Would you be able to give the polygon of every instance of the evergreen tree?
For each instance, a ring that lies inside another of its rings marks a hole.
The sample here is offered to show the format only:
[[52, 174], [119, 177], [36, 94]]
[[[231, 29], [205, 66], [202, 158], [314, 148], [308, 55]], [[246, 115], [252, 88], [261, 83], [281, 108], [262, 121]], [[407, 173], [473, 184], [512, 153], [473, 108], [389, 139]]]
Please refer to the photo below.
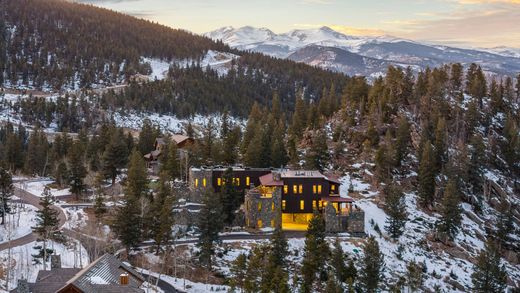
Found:
[[424, 282], [424, 274], [423, 267], [414, 261], [412, 261], [407, 264], [406, 283], [411, 293], [412, 292], [417, 292], [422, 286]]
[[329, 162], [330, 156], [328, 149], [327, 142], [327, 137], [324, 131], [319, 131], [312, 136], [312, 142], [310, 147], [307, 151], [305, 159], [307, 168], [317, 170], [323, 171], [327, 166]]
[[102, 170], [106, 177], [111, 179], [113, 185], [116, 178], [120, 173], [120, 169], [126, 165], [128, 159], [127, 155], [128, 155], [127, 147], [122, 137], [119, 132], [114, 130], [108, 144], [105, 148], [102, 158]]
[[274, 167], [278, 167], [285, 166], [288, 162], [288, 157], [284, 141], [285, 132], [285, 128], [281, 119], [279, 119], [273, 132], [273, 135], [271, 147], [271, 165]]
[[261, 124], [257, 124], [256, 130], [254, 135], [249, 145], [245, 154], [244, 160], [247, 166], [254, 167], [268, 167], [270, 162], [269, 158], [268, 149], [265, 148], [266, 142], [266, 131]]
[[223, 229], [223, 210], [220, 197], [210, 191], [206, 191], [203, 198], [203, 205], [199, 214], [198, 227], [200, 231], [197, 245], [200, 250], [199, 259], [203, 265], [204, 265], [210, 270], [212, 266], [212, 258], [215, 252], [215, 245], [219, 240], [218, 233]]
[[107, 210], [106, 205], [104, 202], [104, 198], [103, 195], [98, 193], [95, 198], [94, 208], [94, 212], [97, 220], [100, 221], [102, 217], [106, 214]]
[[380, 252], [379, 245], [375, 238], [372, 236], [367, 239], [367, 240], [363, 246], [364, 257], [361, 261], [361, 268], [359, 271], [359, 288], [361, 292], [377, 292], [380, 287], [380, 283], [383, 281], [384, 259], [384, 255]]
[[247, 258], [246, 254], [241, 253], [232, 263], [230, 269], [231, 275], [232, 273], [233, 277], [231, 281], [232, 288], [240, 288], [240, 292], [243, 292], [247, 275], [246, 275], [248, 267]]
[[138, 145], [137, 147], [141, 154], [147, 154], [151, 152], [154, 148], [155, 141], [157, 137], [157, 132], [152, 125], [150, 120], [149, 119], [145, 119], [141, 128], [141, 130], [139, 133]]
[[169, 180], [173, 180], [180, 177], [180, 171], [181, 165], [180, 167], [179, 153], [177, 145], [174, 140], [168, 144], [167, 150], [161, 159], [162, 163], [160, 172], [166, 174]]
[[435, 151], [435, 156], [436, 170], [439, 172], [447, 161], [447, 153], [446, 134], [447, 136], [446, 129], [446, 121], [441, 116], [438, 120], [435, 132], [435, 139], [434, 143]]
[[224, 223], [228, 225], [232, 224], [235, 218], [235, 213], [238, 207], [241, 205], [242, 195], [238, 189], [233, 179], [233, 172], [232, 168], [228, 168], [222, 175], [222, 183], [221, 187], [220, 194], [222, 200], [223, 216]]
[[468, 181], [472, 187], [473, 193], [478, 195], [482, 194], [483, 178], [483, 172], [482, 170], [486, 163], [485, 150], [485, 146], [483, 140], [481, 136], [477, 134], [473, 136], [470, 140], [469, 160], [468, 173]]
[[503, 201], [500, 205], [498, 209], [498, 214], [495, 227], [496, 227], [495, 233], [499, 248], [503, 248], [511, 239], [508, 234], [513, 234], [515, 230], [513, 210], [514, 210], [515, 206]]
[[69, 191], [78, 199], [81, 194], [86, 188], [84, 181], [84, 179], [87, 175], [87, 171], [84, 165], [83, 155], [84, 153], [79, 143], [74, 143], [68, 155], [68, 170], [69, 175], [68, 182], [70, 187]]
[[114, 231], [128, 252], [132, 248], [137, 246], [142, 238], [143, 218], [141, 199], [147, 191], [148, 184], [145, 164], [141, 154], [136, 149], [132, 153], [129, 165], [127, 177], [125, 183], [123, 204], [117, 208], [116, 213], [115, 220], [113, 224]]
[[460, 226], [462, 210], [460, 206], [460, 197], [455, 180], [449, 180], [444, 192], [444, 196], [442, 202], [441, 213], [441, 217], [440, 221], [437, 225], [437, 231], [442, 235], [446, 235], [451, 241], [455, 237]]
[[501, 265], [501, 259], [497, 245], [491, 241], [493, 240], [488, 240], [485, 249], [481, 251], [477, 257], [477, 262], [474, 268], [474, 273], [472, 274], [473, 290], [475, 292], [483, 293], [500, 292], [504, 292], [507, 285], [507, 273], [504, 265]]
[[396, 151], [395, 160], [397, 166], [401, 166], [403, 159], [408, 155], [408, 151], [409, 145], [411, 141], [410, 132], [410, 126], [408, 121], [404, 116], [399, 119], [397, 130], [395, 147]]
[[63, 236], [59, 230], [60, 222], [58, 216], [58, 211], [55, 209], [53, 207], [54, 200], [49, 188], [46, 186], [40, 198], [40, 204], [41, 208], [36, 213], [36, 226], [32, 227], [33, 232], [37, 233], [39, 237], [39, 240], [43, 241], [43, 248], [42, 248], [44, 264], [44, 271], [46, 268], [47, 255], [48, 251], [47, 246], [47, 242], [51, 240], [63, 242]]
[[241, 132], [241, 127], [236, 126], [231, 128], [229, 132], [223, 137], [223, 150], [222, 159], [223, 163], [228, 165], [232, 165], [236, 163], [238, 159], [239, 145], [242, 133]]
[[406, 207], [403, 194], [400, 188], [394, 183], [392, 183], [385, 188], [385, 196], [386, 210], [388, 215], [386, 230], [390, 235], [393, 239], [397, 239], [402, 235], [405, 224], [407, 220], [407, 216]]
[[344, 292], [341, 287], [336, 278], [333, 274], [329, 274], [326, 284], [324, 293], [340, 293]]
[[288, 253], [288, 245], [284, 235], [281, 229], [276, 229], [271, 237], [269, 247], [268, 245], [269, 253], [268, 251], [267, 261], [264, 262], [261, 284], [262, 292], [290, 292], [288, 285], [288, 274], [286, 270], [286, 264], [285, 260]]
[[[353, 261], [346, 255], [341, 246], [341, 243], [337, 237], [334, 244], [334, 248], [332, 251], [330, 260], [330, 264], [333, 269], [336, 280], [342, 283], [352, 282], [356, 279], [357, 275], [357, 270], [354, 265]], [[348, 260], [348, 265], [346, 264]]]
[[419, 164], [418, 181], [418, 192], [420, 203], [423, 208], [427, 208], [431, 206], [433, 202], [435, 191], [435, 161], [432, 148], [430, 143], [428, 140], [425, 144]]
[[309, 222], [309, 224], [305, 239], [304, 256], [301, 269], [302, 280], [301, 291], [305, 293], [314, 291], [316, 281], [318, 280], [322, 281], [326, 278], [325, 265], [329, 257], [330, 252], [328, 244], [325, 239], [325, 223], [321, 213], [315, 211], [312, 218]]
[[6, 214], [10, 213], [10, 208], [9, 201], [13, 193], [12, 177], [10, 173], [6, 170], [0, 166], [0, 215], [2, 219], [1, 225], [5, 225], [5, 218]]
[[167, 180], [163, 175], [159, 181], [159, 189], [150, 209], [149, 217], [151, 217], [150, 224], [151, 236], [156, 245], [156, 254], [158, 254], [162, 245], [170, 240], [172, 236], [172, 228], [174, 224], [174, 218], [172, 214], [173, 204], [175, 199], [171, 195], [171, 189]]

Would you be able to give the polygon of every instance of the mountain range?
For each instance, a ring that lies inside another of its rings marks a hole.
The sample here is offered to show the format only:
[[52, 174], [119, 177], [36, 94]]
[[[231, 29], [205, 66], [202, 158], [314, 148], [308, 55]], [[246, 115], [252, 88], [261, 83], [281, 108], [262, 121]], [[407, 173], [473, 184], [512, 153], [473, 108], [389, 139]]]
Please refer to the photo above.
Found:
[[487, 73], [493, 75], [516, 75], [520, 70], [520, 49], [516, 48], [498, 47], [490, 49], [468, 49], [422, 43], [405, 39], [388, 36], [368, 37], [347, 35], [327, 27], [313, 29], [293, 30], [286, 33], [277, 34], [266, 28], [257, 28], [249, 26], [239, 28], [225, 27], [203, 34], [213, 40], [220, 40], [232, 47], [242, 50], [248, 50], [262, 53], [279, 58], [283, 58], [353, 75], [365, 75], [371, 77], [380, 76], [390, 64], [402, 67], [410, 66], [415, 72], [428, 67], [435, 67], [450, 63], [458, 62], [464, 64], [479, 63]]

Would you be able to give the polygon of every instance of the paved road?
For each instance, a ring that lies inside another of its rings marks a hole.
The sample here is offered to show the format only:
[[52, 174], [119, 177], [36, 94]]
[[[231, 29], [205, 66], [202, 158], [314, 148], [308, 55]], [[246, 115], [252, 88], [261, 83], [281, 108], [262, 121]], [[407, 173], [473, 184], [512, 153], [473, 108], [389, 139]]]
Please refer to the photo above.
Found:
[[[161, 278], [157, 284], [159, 288], [166, 293], [182, 293], [182, 291], [179, 291], [175, 289], [175, 287], [163, 280]], [[140, 274], [150, 283], [155, 284], [156, 280], [156, 277], [141, 272]]]
[[[26, 235], [16, 239], [10, 240], [12, 241], [0, 244], [0, 251], [10, 248], [12, 248], [30, 243], [37, 240], [38, 236], [35, 232], [30, 234]], [[14, 189], [14, 195], [20, 198], [23, 203], [29, 204], [39, 209], [43, 208], [39, 205], [40, 198], [26, 191], [16, 187]], [[53, 205], [51, 209], [58, 211], [59, 225], [60, 228], [65, 224], [66, 220], [66, 216], [62, 209], [58, 207]]]

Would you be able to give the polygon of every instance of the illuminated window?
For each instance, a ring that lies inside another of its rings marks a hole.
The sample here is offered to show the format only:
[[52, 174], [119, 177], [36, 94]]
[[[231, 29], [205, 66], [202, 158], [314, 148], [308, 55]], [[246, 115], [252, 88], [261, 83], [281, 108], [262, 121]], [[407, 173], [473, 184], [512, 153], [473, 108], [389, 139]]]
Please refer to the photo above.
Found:
[[250, 178], [248, 175], [246, 178], [246, 186], [250, 186]]
[[275, 208], [275, 206], [274, 201], [271, 206], [272, 210], [273, 212]]
[[207, 184], [206, 179], [207, 178], [203, 178], [203, 185], [205, 188]]
[[274, 220], [271, 220], [271, 227], [274, 228], [275, 226]]
[[331, 190], [334, 191], [335, 191], [336, 186], [335, 185], [331, 185]]
[[299, 193], [302, 194], [303, 192], [303, 185], [300, 184], [299, 187]]
[[240, 186], [240, 178], [236, 178], [236, 185], [239, 186]]
[[286, 208], [286, 200], [282, 200], [282, 210], [285, 210]]
[[313, 193], [316, 194], [317, 190], [316, 185], [313, 185]]
[[339, 208], [338, 203], [333, 203], [333, 205], [336, 211], [340, 210], [339, 209], [338, 206]]
[[313, 209], [316, 209], [317, 207], [317, 201], [315, 200], [313, 200]]
[[322, 185], [318, 185], [317, 188], [318, 186], [318, 194], [321, 194], [322, 190]]
[[305, 205], [304, 204], [304, 200], [300, 200], [300, 210], [304, 210]]
[[220, 186], [222, 185], [222, 179], [221, 178], [217, 178], [217, 185]]
[[323, 201], [321, 200], [319, 200], [318, 205], [320, 209], [323, 207]]
[[293, 185], [293, 194], [297, 194], [298, 193], [298, 189], [297, 185]]
[[196, 177], [195, 182], [195, 187], [198, 187], [199, 181]]
[[262, 220], [258, 220], [257, 225], [258, 228], [262, 228]]
[[260, 212], [262, 209], [262, 204], [260, 201], [258, 204], [258, 211]]
[[288, 194], [288, 185], [284, 185], [284, 194]]

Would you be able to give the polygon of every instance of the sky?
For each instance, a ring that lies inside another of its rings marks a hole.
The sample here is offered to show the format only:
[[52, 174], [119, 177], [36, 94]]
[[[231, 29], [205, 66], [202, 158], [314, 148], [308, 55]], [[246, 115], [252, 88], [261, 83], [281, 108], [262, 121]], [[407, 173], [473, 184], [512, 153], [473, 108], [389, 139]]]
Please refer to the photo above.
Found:
[[520, 48], [520, 0], [363, 0], [359, 1], [341, 0], [74, 0], [123, 12], [138, 17], [158, 22], [165, 25], [198, 33], [208, 32], [224, 26], [240, 27], [248, 25], [258, 27], [266, 27], [277, 33], [281, 33], [296, 29], [314, 28], [328, 26], [338, 31], [352, 35], [368, 35], [372, 36], [387, 35], [432, 43], [464, 47], [494, 47], [503, 46]]

